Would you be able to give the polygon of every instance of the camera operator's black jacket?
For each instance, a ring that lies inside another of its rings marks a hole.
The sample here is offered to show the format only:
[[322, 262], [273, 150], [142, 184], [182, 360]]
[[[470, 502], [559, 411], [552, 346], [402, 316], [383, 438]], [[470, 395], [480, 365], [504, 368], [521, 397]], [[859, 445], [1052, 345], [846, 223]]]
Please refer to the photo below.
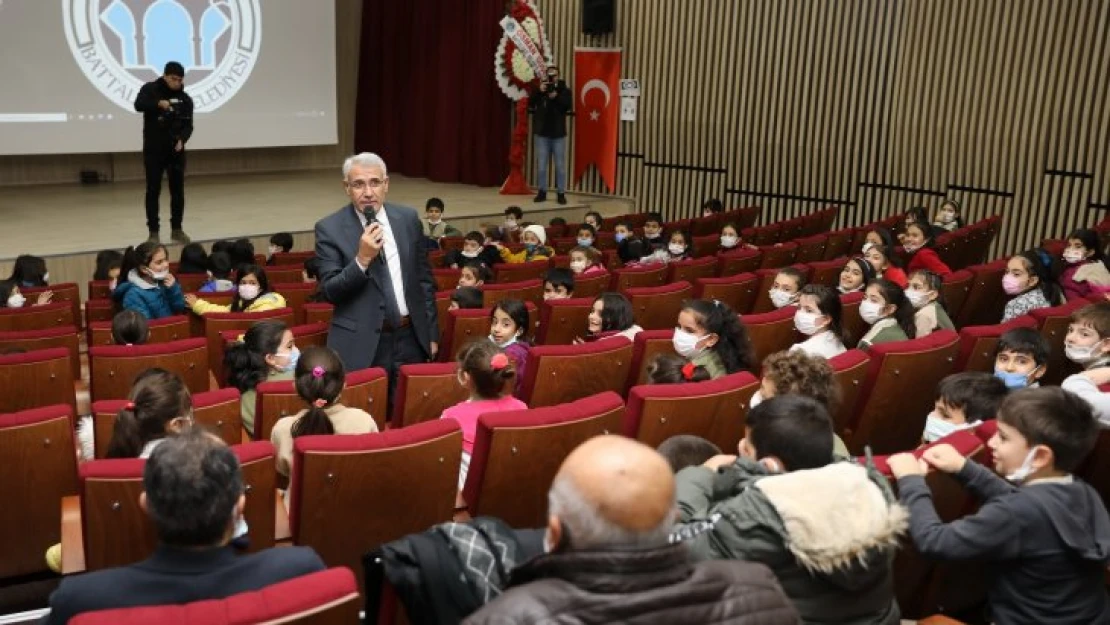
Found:
[[529, 112], [533, 113], [533, 134], [549, 138], [562, 138], [567, 135], [566, 124], [566, 114], [571, 110], [573, 102], [571, 93], [564, 81], [559, 80], [556, 87], [558, 95], [554, 98], [549, 98], [547, 94], [540, 89], [534, 90], [529, 99]]
[[[139, 91], [134, 104], [136, 111], [143, 113], [144, 121], [143, 132], [144, 150], [161, 150], [170, 151], [178, 139], [187, 143], [193, 131], [193, 99], [183, 90], [173, 91], [161, 77], [156, 80], [145, 84]], [[168, 111], [163, 111], [157, 106], [160, 100], [175, 100], [180, 100]]]

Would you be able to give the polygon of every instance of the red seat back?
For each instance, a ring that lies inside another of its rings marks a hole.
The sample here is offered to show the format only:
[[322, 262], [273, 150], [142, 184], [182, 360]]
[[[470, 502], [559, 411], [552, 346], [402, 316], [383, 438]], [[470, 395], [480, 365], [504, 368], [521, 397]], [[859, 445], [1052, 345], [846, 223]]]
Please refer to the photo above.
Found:
[[399, 371], [392, 411], [392, 428], [399, 428], [439, 418], [445, 409], [467, 400], [469, 396], [469, 390], [458, 382], [458, 372], [455, 362], [445, 363], [424, 363], [403, 365]]
[[797, 306], [788, 306], [781, 309], [759, 314], [744, 315], [741, 319], [747, 330], [755, 355], [755, 361], [753, 365], [761, 362], [771, 354], [788, 349], [794, 344], [798, 342], [800, 337], [794, 326], [794, 317]]
[[632, 365], [633, 347], [631, 342], [621, 337], [612, 337], [595, 342], [576, 345], [543, 345], [532, 348], [521, 390], [521, 399], [534, 408], [566, 403], [607, 391], [622, 393]]
[[674, 283], [657, 287], [631, 288], [624, 291], [631, 304], [636, 323], [645, 329], [656, 329], [673, 328], [677, 323], [677, 318], [684, 302], [693, 296], [693, 288], [691, 284], [684, 281]]
[[576, 297], [571, 299], [555, 299], [544, 301], [540, 309], [540, 321], [536, 339], [536, 344], [551, 345], [569, 345], [576, 339], [581, 339], [587, 337], [588, 317], [592, 310], [595, 298], [582, 298]]
[[742, 315], [749, 313], [755, 302], [760, 279], [754, 273], [744, 273], [724, 277], [714, 278], [700, 278], [695, 282], [694, 295], [697, 299], [716, 300], [728, 305], [732, 310]]
[[65, 347], [53, 347], [22, 353], [0, 355], [0, 413], [11, 413], [64, 403], [76, 413], [76, 398], [70, 348]]
[[1037, 328], [1037, 322], [1031, 315], [1023, 315], [1003, 324], [999, 324], [984, 326], [969, 326], [961, 329], [959, 333], [960, 343], [960, 348], [953, 367], [953, 371], [979, 371], [989, 373], [994, 373], [995, 353], [1001, 335], [1012, 329], [1019, 328]]
[[762, 263], [762, 252], [758, 249], [743, 248], [718, 255], [718, 268], [717, 275], [724, 277], [744, 273], [749, 273], [754, 272], [760, 268]]
[[749, 372], [739, 372], [713, 380], [680, 384], [640, 385], [630, 389], [623, 434], [655, 448], [666, 439], [679, 434], [697, 435], [714, 442], [725, 453], [733, 453], [741, 437], [751, 397], [759, 387], [761, 381]]
[[1028, 314], [1037, 322], [1041, 334], [1049, 344], [1050, 349], [1046, 372], [1039, 382], [1044, 385], [1059, 385], [1069, 374], [1080, 372], [1083, 368], [1069, 360], [1066, 356], [1064, 343], [1071, 316], [1074, 312], [1091, 304], [1088, 300], [1078, 299], [1056, 307], [1031, 310]]
[[159, 367], [179, 375], [193, 394], [209, 390], [208, 354], [207, 341], [199, 337], [166, 343], [128, 346], [94, 346], [89, 349], [90, 387], [91, 400], [95, 402], [106, 399], [125, 399], [128, 395], [135, 377], [140, 373], [150, 368]]
[[538, 279], [519, 282], [486, 284], [482, 286], [483, 298], [483, 305], [487, 308], [494, 308], [501, 301], [505, 299], [515, 299], [530, 302], [537, 307], [543, 302], [543, 282]]

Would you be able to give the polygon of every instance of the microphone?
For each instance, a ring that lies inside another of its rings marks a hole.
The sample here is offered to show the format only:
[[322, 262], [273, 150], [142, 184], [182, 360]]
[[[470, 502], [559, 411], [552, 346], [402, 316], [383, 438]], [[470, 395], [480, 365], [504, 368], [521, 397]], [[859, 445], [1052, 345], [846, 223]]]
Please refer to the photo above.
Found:
[[[376, 218], [376, 214], [372, 207], [368, 207], [362, 214], [366, 220], [366, 227], [369, 228], [372, 224], [381, 224]], [[385, 262], [384, 255], [384, 246], [375, 259], [380, 261]]]

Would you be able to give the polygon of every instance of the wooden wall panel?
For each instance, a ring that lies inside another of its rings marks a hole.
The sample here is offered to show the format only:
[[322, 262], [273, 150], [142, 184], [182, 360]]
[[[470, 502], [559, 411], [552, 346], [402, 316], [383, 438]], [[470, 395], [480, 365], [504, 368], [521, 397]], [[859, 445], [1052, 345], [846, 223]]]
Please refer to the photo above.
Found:
[[[992, 255], [1014, 252], [1076, 227], [1094, 224], [1110, 206], [1110, 80], [1110, 3], [1097, 0], [782, 0], [689, 0], [685, 2], [618, 0], [616, 32], [600, 38], [581, 34], [580, 1], [554, 0], [540, 3], [556, 59], [572, 85], [574, 46], [622, 47], [622, 76], [642, 81], [638, 121], [621, 123], [616, 195], [636, 198], [642, 210], [662, 210], [667, 218], [695, 216], [706, 197], [723, 197], [729, 205], [762, 205], [765, 221], [787, 218], [828, 205], [841, 206], [840, 225], [858, 225], [923, 204], [934, 210], [946, 196], [958, 200], [971, 221], [1000, 212], [1006, 219]], [[592, 169], [572, 190], [606, 193]]]
[[[338, 145], [284, 147], [228, 150], [201, 150], [190, 152], [188, 165], [189, 175], [229, 173], [248, 173], [338, 168], [353, 149], [355, 106], [357, 87], [362, 0], [334, 0], [336, 7], [336, 61]], [[88, 168], [111, 174], [117, 180], [142, 180], [144, 172], [140, 153], [117, 153], [113, 154], [91, 154], [0, 156], [0, 186], [53, 183], [76, 183], [81, 169]], [[135, 134], [141, 134], [141, 119], [136, 118]]]

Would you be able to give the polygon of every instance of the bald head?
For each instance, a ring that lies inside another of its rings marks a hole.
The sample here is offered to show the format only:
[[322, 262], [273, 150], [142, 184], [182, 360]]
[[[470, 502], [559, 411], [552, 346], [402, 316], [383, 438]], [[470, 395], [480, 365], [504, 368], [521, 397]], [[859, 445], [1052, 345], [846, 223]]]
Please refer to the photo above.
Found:
[[612, 435], [592, 438], [575, 449], [564, 461], [553, 483], [550, 495], [551, 515], [561, 527], [560, 534], [569, 534], [571, 545], [577, 549], [623, 546], [658, 546], [666, 543], [674, 519], [675, 485], [673, 474], [666, 460], [654, 450], [631, 439]]

